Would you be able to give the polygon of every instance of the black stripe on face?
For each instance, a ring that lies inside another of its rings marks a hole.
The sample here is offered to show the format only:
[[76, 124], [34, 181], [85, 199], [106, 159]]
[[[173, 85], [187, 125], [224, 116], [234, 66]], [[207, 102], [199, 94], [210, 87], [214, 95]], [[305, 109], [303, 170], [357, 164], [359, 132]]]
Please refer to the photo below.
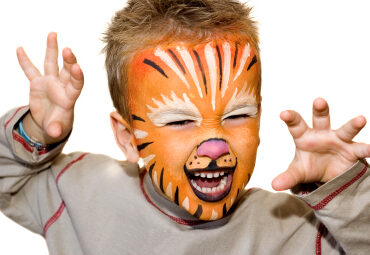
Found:
[[239, 44], [235, 43], [235, 52], [234, 57], [233, 68], [237, 67], [236, 66], [237, 57], [238, 53], [238, 45]]
[[185, 68], [183, 66], [177, 57], [171, 49], [168, 49], [168, 51], [171, 55], [172, 57], [176, 62], [181, 69], [184, 74], [186, 74]]
[[249, 65], [247, 69], [248, 72], [252, 66], [256, 63], [257, 63], [257, 60], [256, 55], [255, 55]]
[[251, 177], [251, 175], [252, 174], [248, 173], [248, 181], [246, 182], [249, 182]]
[[239, 189], [238, 188], [236, 197], [238, 197], [239, 193]]
[[160, 179], [160, 188], [163, 193], [165, 193], [164, 190], [163, 185], [163, 181], [164, 169], [163, 167], [161, 172]]
[[142, 118], [138, 116], [134, 115], [132, 115], [132, 119], [135, 120], [144, 122], [146, 121]]
[[179, 200], [178, 195], [179, 197], [179, 190], [177, 186], [176, 189], [174, 199], [174, 203], [178, 205], [179, 205]]
[[168, 78], [168, 77], [162, 68], [157, 65], [157, 64], [152, 61], [148, 59], [144, 59], [144, 61], [143, 62], [148, 65], [152, 67], [160, 73], [165, 77]]
[[217, 53], [219, 62], [219, 72], [220, 76], [219, 83], [219, 89], [221, 89], [222, 81], [222, 60], [220, 50], [218, 45], [217, 44], [216, 49]]
[[207, 93], [207, 83], [206, 78], [202, 64], [198, 53], [196, 52], [198, 51], [193, 50], [193, 52], [197, 60], [198, 65], [200, 70], [201, 70], [203, 81], [203, 82], [205, 89], [206, 95]]
[[149, 168], [149, 175], [151, 179], [152, 177], [152, 172], [154, 167], [156, 163], [155, 161]]
[[197, 218], [200, 218], [201, 214], [202, 216], [203, 209], [202, 211], [202, 206], [200, 205], [198, 205], [198, 207], [196, 211], [193, 215], [194, 216]]
[[144, 143], [140, 145], [137, 146], [138, 151], [140, 151], [144, 149], [149, 145], [153, 143], [154, 142], [147, 142], [149, 143]]
[[223, 207], [223, 216], [221, 217], [225, 217], [227, 213], [226, 202]]

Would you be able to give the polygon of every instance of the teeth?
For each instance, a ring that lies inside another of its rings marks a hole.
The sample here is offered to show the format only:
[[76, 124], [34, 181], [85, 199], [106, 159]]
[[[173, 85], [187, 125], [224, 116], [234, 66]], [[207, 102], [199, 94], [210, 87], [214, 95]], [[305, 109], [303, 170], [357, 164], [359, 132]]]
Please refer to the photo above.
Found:
[[[192, 178], [190, 181], [191, 185], [200, 192], [208, 194], [209, 193], [220, 192], [224, 190], [227, 184], [227, 182], [228, 176], [223, 176], [218, 186], [216, 187], [211, 188], [203, 187], [198, 186], [194, 180]], [[216, 177], [216, 178], [220, 175], [224, 175], [225, 172], [217, 172], [212, 174], [211, 173], [212, 177], [208, 177], [210, 176], [210, 173], [197, 173], [193, 174], [195, 175], [205, 176], [201, 178], [205, 178], [205, 177], [209, 178]]]
[[194, 176], [198, 177], [200, 176], [202, 178], [217, 178], [221, 176], [224, 176], [225, 175], [225, 171], [219, 171], [217, 172], [213, 172], [209, 173], [205, 172], [196, 172], [195, 171]]

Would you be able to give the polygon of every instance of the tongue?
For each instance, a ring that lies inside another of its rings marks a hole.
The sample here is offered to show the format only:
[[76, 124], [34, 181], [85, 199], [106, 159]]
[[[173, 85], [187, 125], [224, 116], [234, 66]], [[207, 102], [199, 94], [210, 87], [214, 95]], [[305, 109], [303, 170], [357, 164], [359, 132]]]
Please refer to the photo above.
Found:
[[217, 187], [219, 184], [221, 180], [221, 178], [209, 178], [211, 179], [205, 178], [196, 178], [194, 180], [198, 186], [202, 187], [209, 188]]

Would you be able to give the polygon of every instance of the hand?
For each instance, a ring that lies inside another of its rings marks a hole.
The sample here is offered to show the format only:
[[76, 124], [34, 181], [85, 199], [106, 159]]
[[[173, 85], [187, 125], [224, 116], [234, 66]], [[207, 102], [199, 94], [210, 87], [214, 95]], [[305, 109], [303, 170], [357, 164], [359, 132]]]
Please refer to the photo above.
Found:
[[21, 47], [17, 49], [17, 55], [19, 63], [30, 83], [30, 94], [29, 98], [30, 116], [26, 116], [23, 123], [26, 133], [40, 142], [45, 143], [51, 143], [59, 141], [66, 137], [72, 128], [74, 113], [74, 105], [83, 87], [84, 79], [82, 71], [77, 63], [76, 58], [69, 48], [65, 48], [62, 53], [63, 59], [63, 67], [59, 72], [58, 63], [58, 50], [57, 37], [56, 33], [49, 33], [47, 40], [47, 45], [44, 63], [44, 75], [34, 66]]
[[318, 98], [313, 102], [313, 128], [309, 128], [306, 123], [298, 113], [293, 111], [285, 111], [281, 113], [280, 118], [286, 123], [295, 143], [296, 147], [295, 157], [286, 171], [276, 177], [272, 182], [272, 187], [278, 191], [289, 189], [300, 183], [310, 183], [319, 182], [324, 183], [341, 174], [353, 165], [358, 159], [365, 158], [370, 156], [370, 145], [366, 144], [353, 142], [352, 140], [366, 124], [366, 120], [363, 116], [359, 116], [351, 120], [337, 130], [331, 130], [330, 125], [329, 107], [327, 103], [324, 99]]

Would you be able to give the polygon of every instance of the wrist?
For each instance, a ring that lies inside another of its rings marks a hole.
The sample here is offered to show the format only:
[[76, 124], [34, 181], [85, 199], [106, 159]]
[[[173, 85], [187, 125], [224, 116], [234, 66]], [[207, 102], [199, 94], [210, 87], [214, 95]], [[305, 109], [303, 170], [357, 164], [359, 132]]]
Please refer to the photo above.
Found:
[[55, 144], [60, 142], [64, 140], [68, 135], [70, 131], [66, 134], [58, 137], [53, 137], [49, 136], [43, 128], [39, 126], [32, 116], [30, 112], [25, 116], [24, 116], [22, 120], [21, 120], [24, 132], [31, 142], [40, 144], [45, 145]]

